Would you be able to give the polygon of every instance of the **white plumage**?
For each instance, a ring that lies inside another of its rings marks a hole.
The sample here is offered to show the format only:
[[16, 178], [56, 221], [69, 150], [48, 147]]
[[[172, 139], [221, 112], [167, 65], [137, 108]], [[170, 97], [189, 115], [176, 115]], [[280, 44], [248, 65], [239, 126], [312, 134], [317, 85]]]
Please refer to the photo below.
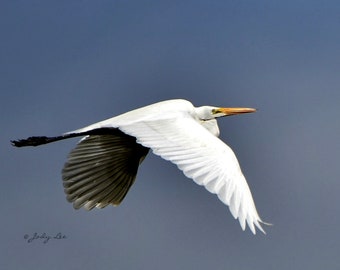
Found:
[[135, 179], [138, 167], [146, 155], [149, 148], [155, 154], [177, 165], [187, 177], [192, 179], [198, 184], [203, 186], [210, 192], [216, 194], [221, 201], [228, 206], [234, 218], [238, 218], [243, 231], [247, 224], [252, 232], [256, 233], [255, 226], [264, 233], [261, 223], [263, 223], [258, 214], [249, 188], [235, 155], [228, 145], [217, 138], [219, 131], [215, 118], [235, 114], [254, 112], [256, 110], [249, 108], [223, 108], [208, 106], [204, 106], [196, 108], [189, 102], [185, 100], [170, 100], [161, 102], [128, 112], [123, 114], [65, 134], [57, 137], [31, 137], [25, 140], [14, 141], [13, 144], [17, 146], [38, 145], [71, 137], [86, 135], [71, 153], [63, 170], [64, 185], [68, 200], [74, 203], [75, 208], [84, 207], [88, 209], [95, 207], [101, 208], [110, 204], [117, 205], [122, 201]]

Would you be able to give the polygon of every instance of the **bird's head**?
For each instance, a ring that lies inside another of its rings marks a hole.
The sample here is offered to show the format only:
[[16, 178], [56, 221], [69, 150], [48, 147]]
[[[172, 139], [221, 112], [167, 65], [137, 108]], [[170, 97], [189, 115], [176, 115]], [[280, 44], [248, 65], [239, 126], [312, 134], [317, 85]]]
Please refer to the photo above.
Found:
[[241, 107], [229, 108], [218, 107], [206, 106], [201, 106], [203, 107], [199, 107], [195, 110], [198, 116], [201, 120], [209, 120], [214, 119], [220, 117], [235, 115], [239, 114], [250, 113], [256, 112], [256, 109], [252, 108], [245, 108]]

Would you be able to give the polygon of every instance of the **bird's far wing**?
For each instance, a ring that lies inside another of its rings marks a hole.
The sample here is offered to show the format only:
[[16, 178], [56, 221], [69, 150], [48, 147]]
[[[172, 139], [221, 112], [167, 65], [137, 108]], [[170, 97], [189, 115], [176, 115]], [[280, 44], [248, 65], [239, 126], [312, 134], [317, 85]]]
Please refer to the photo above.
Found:
[[[121, 203], [135, 179], [139, 164], [145, 157], [148, 152], [148, 148], [146, 148], [137, 143], [135, 138], [125, 134], [117, 129], [105, 129], [106, 134], [96, 135], [91, 135], [84, 137], [70, 153], [62, 172], [63, 184], [68, 201], [73, 202], [74, 208], [78, 209], [83, 207], [89, 210], [95, 207], [102, 208], [110, 204], [117, 205]], [[96, 133], [101, 133], [100, 130]]]
[[167, 119], [148, 121], [143, 121], [129, 125], [123, 125], [118, 128], [124, 132], [137, 138], [137, 142], [152, 149], [155, 154], [176, 164], [180, 170], [182, 170], [186, 176], [193, 179], [197, 184], [202, 185], [210, 192], [216, 194], [221, 201], [229, 206], [231, 212], [235, 219], [238, 218], [242, 229], [245, 230], [246, 222], [254, 234], [256, 233], [255, 226], [264, 233], [260, 223], [262, 222], [256, 210], [250, 190], [246, 181], [242, 173], [237, 160], [232, 150], [224, 143], [192, 118], [183, 114]]

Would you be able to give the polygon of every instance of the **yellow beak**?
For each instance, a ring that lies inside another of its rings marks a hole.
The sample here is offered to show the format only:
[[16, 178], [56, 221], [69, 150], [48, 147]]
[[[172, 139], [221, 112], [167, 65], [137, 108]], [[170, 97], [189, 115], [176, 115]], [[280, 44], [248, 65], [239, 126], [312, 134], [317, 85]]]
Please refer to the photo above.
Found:
[[251, 113], [256, 112], [256, 109], [252, 108], [243, 108], [237, 107], [235, 108], [219, 108], [213, 111], [214, 114], [216, 114], [220, 113], [226, 115], [224, 116], [236, 115], [236, 114]]

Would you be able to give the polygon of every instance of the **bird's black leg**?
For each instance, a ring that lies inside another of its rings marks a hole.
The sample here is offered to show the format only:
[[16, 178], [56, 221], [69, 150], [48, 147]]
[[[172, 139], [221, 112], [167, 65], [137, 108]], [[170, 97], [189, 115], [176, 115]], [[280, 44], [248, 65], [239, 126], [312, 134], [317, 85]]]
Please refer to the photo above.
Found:
[[110, 134], [114, 135], [119, 134], [124, 134], [125, 136], [129, 136], [122, 132], [117, 128], [99, 128], [97, 129], [91, 130], [83, 132], [77, 133], [69, 133], [58, 136], [51, 137], [43, 136], [35, 136], [29, 137], [26, 139], [15, 140], [11, 141], [12, 145], [17, 147], [32, 146], [37, 146], [66, 139], [82, 136], [93, 135], [106, 135]]
[[35, 136], [29, 137], [26, 139], [15, 140], [11, 141], [12, 145], [17, 147], [32, 146], [37, 146], [50, 143], [53, 142], [70, 138], [78, 136], [81, 136], [81, 134], [67, 134], [65, 135], [57, 136], [53, 137], [41, 136]]

